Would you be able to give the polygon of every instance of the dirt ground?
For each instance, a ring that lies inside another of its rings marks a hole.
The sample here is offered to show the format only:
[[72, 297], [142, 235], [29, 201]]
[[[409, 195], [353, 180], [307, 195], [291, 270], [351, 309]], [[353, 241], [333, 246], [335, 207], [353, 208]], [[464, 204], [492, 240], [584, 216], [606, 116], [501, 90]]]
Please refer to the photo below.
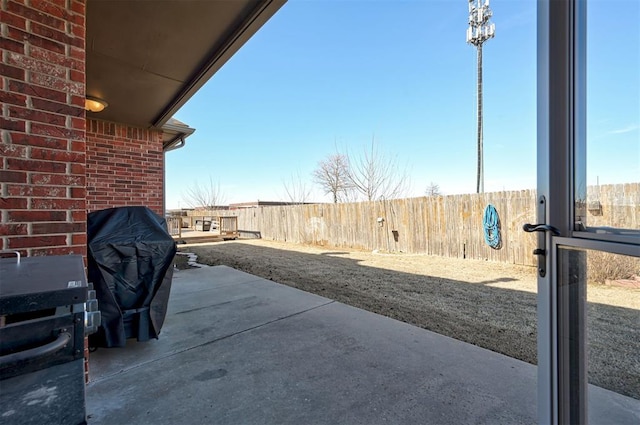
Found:
[[[244, 240], [181, 246], [180, 251], [198, 254], [198, 262], [209, 265], [226, 265], [265, 278], [396, 319], [531, 363], [536, 364], [536, 283], [535, 268], [482, 261], [455, 259], [423, 255], [335, 250], [261, 240]], [[640, 289], [589, 285], [587, 293], [588, 303], [589, 378], [591, 383], [640, 400]]]

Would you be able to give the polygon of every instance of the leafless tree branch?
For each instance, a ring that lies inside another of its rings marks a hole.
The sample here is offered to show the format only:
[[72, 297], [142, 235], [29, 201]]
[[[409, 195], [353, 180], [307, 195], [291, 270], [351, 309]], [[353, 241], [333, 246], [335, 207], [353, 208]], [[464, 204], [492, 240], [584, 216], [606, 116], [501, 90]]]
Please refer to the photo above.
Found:
[[346, 201], [348, 192], [351, 187], [351, 183], [349, 179], [348, 158], [342, 154], [336, 153], [328, 156], [319, 162], [317, 167], [313, 172], [314, 181], [319, 184], [325, 194], [331, 195], [334, 203]]
[[196, 181], [193, 186], [186, 189], [182, 196], [185, 203], [192, 208], [203, 208], [212, 209], [225, 203], [225, 196], [221, 190], [219, 182], [214, 182], [210, 175], [208, 184], [201, 184], [200, 182]]
[[369, 149], [364, 149], [362, 155], [358, 157], [348, 156], [348, 163], [349, 179], [354, 190], [363, 198], [368, 201], [375, 200], [400, 198], [405, 195], [408, 189], [408, 183], [409, 179], [405, 168], [401, 169], [398, 164], [397, 157], [386, 155], [379, 151], [378, 147], [373, 138]]
[[426, 187], [425, 194], [427, 196], [440, 196], [441, 194], [440, 189], [438, 184], [433, 182], [429, 182], [431, 183]]
[[296, 204], [303, 204], [309, 201], [311, 190], [304, 181], [301, 176], [299, 172], [291, 174], [289, 181], [283, 181], [283, 185], [286, 195], [287, 201]]

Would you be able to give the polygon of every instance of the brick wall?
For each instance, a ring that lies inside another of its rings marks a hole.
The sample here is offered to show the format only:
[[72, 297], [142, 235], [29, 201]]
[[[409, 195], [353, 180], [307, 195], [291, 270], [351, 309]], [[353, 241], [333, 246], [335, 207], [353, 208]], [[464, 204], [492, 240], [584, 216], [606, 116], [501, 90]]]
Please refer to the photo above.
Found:
[[163, 215], [163, 188], [164, 158], [162, 147], [162, 135], [161, 131], [138, 128], [110, 122], [87, 119], [87, 208], [89, 212], [111, 207], [144, 205], [159, 214]]
[[2, 59], [0, 66], [0, 217], [0, 249], [16, 249], [27, 255], [86, 254], [85, 153], [85, 0], [0, 0], [0, 43]]

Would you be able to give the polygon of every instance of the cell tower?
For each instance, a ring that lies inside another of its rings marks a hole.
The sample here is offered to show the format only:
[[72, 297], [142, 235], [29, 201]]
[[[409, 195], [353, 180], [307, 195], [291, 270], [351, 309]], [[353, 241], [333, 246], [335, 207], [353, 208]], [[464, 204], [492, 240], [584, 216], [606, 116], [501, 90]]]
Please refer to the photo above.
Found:
[[495, 24], [488, 22], [492, 16], [492, 12], [489, 7], [489, 0], [485, 0], [484, 5], [481, 0], [469, 0], [469, 27], [467, 30], [466, 42], [477, 47], [477, 147], [478, 151], [477, 174], [477, 193], [484, 193], [484, 187], [483, 141], [483, 120], [482, 67], [482, 44], [489, 39], [494, 37], [495, 31]]

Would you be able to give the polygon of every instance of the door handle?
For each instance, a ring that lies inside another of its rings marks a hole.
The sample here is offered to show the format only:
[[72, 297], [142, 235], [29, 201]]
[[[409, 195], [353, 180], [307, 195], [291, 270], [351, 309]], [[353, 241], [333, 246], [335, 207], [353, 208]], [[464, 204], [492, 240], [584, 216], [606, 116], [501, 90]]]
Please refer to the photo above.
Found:
[[539, 232], [537, 248], [532, 253], [538, 257], [538, 273], [540, 277], [545, 277], [546, 273], [546, 257], [547, 253], [546, 246], [546, 232], [550, 232], [554, 236], [561, 235], [558, 229], [550, 225], [544, 223], [546, 220], [546, 199], [543, 195], [538, 198], [538, 206], [537, 219], [542, 223], [538, 224], [531, 224], [527, 223], [523, 225], [523, 230], [528, 233]]
[[533, 232], [542, 231], [540, 232], [549, 231], [556, 236], [560, 234], [560, 233], [555, 227], [545, 224], [530, 224], [528, 223], [523, 225], [523, 230], [530, 233]]

